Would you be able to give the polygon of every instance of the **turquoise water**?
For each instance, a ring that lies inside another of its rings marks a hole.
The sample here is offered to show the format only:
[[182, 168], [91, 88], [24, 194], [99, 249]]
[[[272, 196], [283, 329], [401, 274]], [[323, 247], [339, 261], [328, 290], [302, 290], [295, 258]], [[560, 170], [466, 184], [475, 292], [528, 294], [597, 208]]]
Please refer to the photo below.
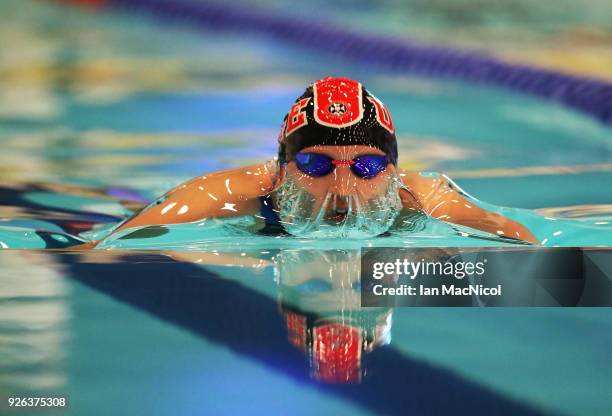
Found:
[[[357, 67], [325, 55], [288, 48], [264, 38], [245, 39], [237, 34], [197, 32], [117, 15], [66, 10], [44, 3], [7, 1], [0, 6], [0, 15], [8, 16], [0, 31], [13, 42], [0, 44], [0, 175], [0, 394], [69, 395], [69, 414], [174, 413], [413, 414], [542, 414], [603, 415], [611, 413], [610, 309], [535, 309], [403, 308], [370, 311], [361, 309], [356, 299], [355, 264], [361, 246], [470, 246], [512, 245], [487, 235], [467, 238], [434, 220], [418, 233], [347, 242], [254, 236], [228, 223], [174, 226], [155, 237], [114, 240], [107, 250], [72, 252], [62, 249], [104, 232], [176, 184], [201, 173], [259, 162], [274, 157], [277, 131], [284, 112], [307, 83], [328, 74], [357, 77], [391, 107], [399, 137], [400, 165], [407, 169], [448, 173], [467, 193], [503, 209], [506, 215], [526, 223], [546, 245], [610, 246], [612, 147], [610, 130], [585, 117], [551, 104], [506, 92], [394, 74], [375, 67]], [[340, 386], [321, 383], [309, 347], [296, 347], [288, 325], [292, 313], [299, 317], [351, 322], [368, 334], [381, 333], [362, 356], [362, 384]]]
[[[14, 190], [10, 198], [22, 202], [22, 215], [16, 218], [3, 218], [0, 223], [0, 247], [5, 248], [68, 248], [85, 242], [102, 240], [97, 249], [118, 249], [196, 251], [227, 250], [231, 251], [302, 248], [367, 247], [462, 247], [513, 246], [525, 244], [472, 228], [451, 224], [426, 216], [415, 219], [398, 219], [388, 235], [374, 238], [338, 241], [334, 239], [325, 240], [290, 236], [261, 236], [254, 231], [255, 221], [254, 216], [242, 216], [230, 219], [206, 219], [193, 223], [133, 228], [110, 235], [123, 218], [128, 218], [136, 212], [126, 207], [136, 205], [141, 208], [145, 199], [133, 190], [122, 189], [92, 190], [74, 187], [70, 194], [38, 190], [29, 192]], [[612, 216], [607, 205], [596, 205], [549, 208], [538, 211], [494, 205], [466, 195], [472, 203], [525, 225], [544, 247], [608, 247], [612, 241]], [[62, 215], [72, 215], [68, 218], [44, 220], [44, 214], [39, 218], [23, 218], [29, 209], [27, 208], [68, 211]]]

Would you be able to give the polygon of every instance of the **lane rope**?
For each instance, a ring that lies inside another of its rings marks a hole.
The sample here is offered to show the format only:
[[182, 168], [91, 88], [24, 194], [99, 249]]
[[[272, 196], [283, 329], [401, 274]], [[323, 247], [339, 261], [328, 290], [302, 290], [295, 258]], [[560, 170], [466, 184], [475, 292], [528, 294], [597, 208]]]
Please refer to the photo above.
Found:
[[343, 57], [362, 64], [379, 65], [398, 72], [479, 83], [514, 90], [556, 102], [591, 116], [605, 124], [612, 125], [612, 83], [596, 79], [518, 64], [512, 64], [483, 53], [421, 43], [407, 39], [361, 33], [337, 27], [327, 22], [315, 19], [304, 19], [256, 9], [223, 4], [202, 0], [72, 0], [72, 1], [143, 12], [163, 21], [187, 23], [201, 28], [265, 35], [293, 45]]

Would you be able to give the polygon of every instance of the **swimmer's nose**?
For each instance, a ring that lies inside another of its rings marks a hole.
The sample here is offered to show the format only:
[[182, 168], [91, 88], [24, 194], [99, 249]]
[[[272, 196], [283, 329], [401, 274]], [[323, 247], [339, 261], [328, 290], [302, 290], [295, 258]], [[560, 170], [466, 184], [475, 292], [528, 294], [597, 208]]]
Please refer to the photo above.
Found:
[[357, 182], [357, 178], [351, 173], [350, 167], [346, 166], [337, 166], [334, 173], [334, 180], [331, 191], [337, 195], [342, 196], [348, 196], [353, 194], [356, 192]]
[[345, 196], [341, 196], [337, 195], [334, 202], [335, 203], [335, 207], [337, 211], [345, 211], [349, 209], [349, 203], [350, 199], [349, 198]]

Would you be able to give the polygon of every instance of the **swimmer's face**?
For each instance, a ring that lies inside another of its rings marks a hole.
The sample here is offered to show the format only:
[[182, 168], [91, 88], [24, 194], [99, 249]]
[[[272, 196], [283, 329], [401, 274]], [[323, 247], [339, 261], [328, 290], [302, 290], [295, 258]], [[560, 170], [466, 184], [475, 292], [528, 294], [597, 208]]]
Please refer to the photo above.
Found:
[[[335, 200], [331, 205], [336, 209], [326, 215], [328, 220], [342, 221], [344, 212], [348, 209], [347, 196], [359, 196], [360, 200], [367, 201], [374, 199], [384, 193], [392, 179], [396, 174], [396, 167], [389, 163], [384, 170], [371, 178], [362, 178], [356, 175], [348, 164], [337, 164], [332, 172], [324, 176], [314, 177], [302, 172], [297, 166], [294, 160], [287, 164], [287, 174], [296, 180], [303, 188], [307, 190], [315, 200], [321, 202], [330, 192], [335, 195]], [[360, 156], [369, 155], [386, 155], [380, 150], [371, 146], [361, 145], [342, 146], [324, 145], [318, 145], [302, 149], [300, 153], [316, 153], [325, 155], [335, 160], [348, 161]], [[314, 210], [318, 210], [320, 204], [315, 204]]]
[[[348, 164], [342, 164], [336, 165], [334, 170], [330, 174], [320, 177], [310, 176], [300, 170], [294, 161], [287, 164], [287, 172], [297, 178], [299, 182], [315, 196], [323, 197], [326, 193], [330, 191], [339, 196], [346, 196], [358, 193], [367, 199], [377, 196], [385, 189], [391, 177], [395, 176], [395, 167], [390, 163], [387, 168], [372, 178], [361, 178], [354, 174]], [[336, 160], [352, 160], [358, 156], [369, 155], [376, 155], [385, 156], [384, 152], [374, 147], [362, 145], [346, 146], [318, 145], [302, 149], [300, 153], [315, 153], [325, 155]]]

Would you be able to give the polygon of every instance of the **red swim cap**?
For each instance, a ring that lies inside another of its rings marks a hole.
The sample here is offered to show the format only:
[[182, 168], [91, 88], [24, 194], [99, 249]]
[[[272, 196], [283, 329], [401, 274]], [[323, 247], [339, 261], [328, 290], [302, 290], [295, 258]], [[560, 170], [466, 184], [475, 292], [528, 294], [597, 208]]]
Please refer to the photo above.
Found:
[[283, 163], [291, 161], [301, 149], [316, 145], [367, 145], [380, 149], [388, 156], [391, 163], [397, 165], [397, 146], [394, 126], [389, 112], [384, 104], [365, 89], [359, 82], [346, 78], [326, 77], [310, 85], [296, 101], [285, 117], [279, 140], [279, 161]]

